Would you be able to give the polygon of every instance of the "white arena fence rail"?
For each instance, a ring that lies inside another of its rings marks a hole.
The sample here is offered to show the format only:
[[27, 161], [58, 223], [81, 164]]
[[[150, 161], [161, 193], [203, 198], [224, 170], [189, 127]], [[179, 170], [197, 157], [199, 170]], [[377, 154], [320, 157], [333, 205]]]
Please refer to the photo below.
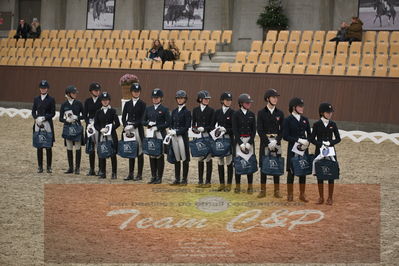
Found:
[[[382, 132], [373, 132], [355, 131], [351, 131], [339, 130], [341, 138], [348, 138], [357, 143], [361, 142], [365, 140], [370, 140], [375, 143], [379, 144], [387, 140], [392, 142], [397, 145], [399, 145], [399, 133], [394, 133], [390, 134]], [[31, 110], [27, 109], [23, 109], [9, 108], [0, 107], [0, 116], [5, 116], [14, 117], [19, 116], [25, 119], [31, 118]], [[59, 112], [56, 112], [56, 114], [53, 120], [57, 120], [59, 116]]]

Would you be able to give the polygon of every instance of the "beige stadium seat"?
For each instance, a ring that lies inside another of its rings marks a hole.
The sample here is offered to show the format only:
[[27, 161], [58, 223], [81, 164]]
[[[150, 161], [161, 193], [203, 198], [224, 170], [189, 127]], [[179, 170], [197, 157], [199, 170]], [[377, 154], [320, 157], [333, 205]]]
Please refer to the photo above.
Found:
[[399, 77], [399, 67], [390, 67], [390, 70], [388, 76], [391, 77]]
[[110, 39], [115, 39], [113, 40], [120, 39], [121, 31], [122, 30], [112, 30], [110, 35]]
[[305, 66], [307, 64], [307, 60], [308, 56], [307, 54], [298, 54], [298, 56], [296, 58], [296, 65], [301, 65]]
[[130, 31], [128, 30], [122, 30], [120, 34], [120, 37], [118, 38], [122, 39], [127, 40], [125, 39], [130, 39]]
[[321, 57], [320, 54], [311, 54], [308, 60], [308, 66], [319, 66], [320, 58]]
[[236, 53], [235, 62], [235, 63], [244, 64], [246, 63], [246, 52], [244, 51], [240, 51]]
[[378, 67], [387, 67], [388, 63], [388, 56], [386, 55], [377, 55], [375, 62], [375, 66]]
[[104, 30], [101, 36], [101, 38], [106, 40], [109, 39], [113, 39], [115, 38], [111, 38], [112, 31], [110, 30]]
[[54, 67], [60, 67], [62, 62], [62, 58], [54, 58], [52, 65]]
[[350, 49], [349, 53], [352, 54], [361, 54], [361, 50], [362, 42], [352, 42], [351, 46], [350, 44]]
[[192, 30], [189, 36], [189, 39], [192, 40], [199, 40], [200, 32], [199, 30]]
[[24, 47], [26, 48], [30, 48], [34, 45], [33, 44], [34, 39], [27, 39], [25, 42]]
[[[123, 60], [123, 59], [127, 58], [127, 50], [125, 49], [118, 49], [117, 57], [115, 58], [119, 59]], [[135, 53], [137, 52], [134, 50], [130, 50], [133, 51]], [[134, 57], [135, 59], [135, 55], [134, 53]]]
[[16, 47], [21, 48], [21, 47], [25, 47], [25, 39], [20, 38], [20, 39], [17, 40]]
[[129, 49], [127, 50], [133, 49], [133, 40], [127, 39], [126, 39], [123, 44], [123, 49]]
[[375, 51], [375, 43], [373, 42], [367, 42], [369, 43], [365, 43], [363, 47], [363, 55], [374, 55]]
[[67, 30], [65, 38], [67, 39], [71, 39], [75, 38], [75, 32], [77, 31], [73, 30]]
[[54, 48], [51, 52], [51, 53], [50, 57], [52, 58], [56, 58], [60, 57], [60, 55], [61, 49], [59, 48]]
[[101, 61], [99, 60], [101, 59], [92, 59], [90, 66], [90, 67], [95, 68], [100, 68]]
[[283, 62], [283, 64], [288, 65], [293, 65], [295, 61], [295, 54], [285, 54]]
[[103, 59], [107, 58], [107, 56], [108, 50], [106, 49], [99, 49], [98, 51], [97, 58], [99, 59]]
[[256, 64], [258, 61], [259, 54], [256, 52], [249, 52], [247, 58], [246, 62], [252, 64]]
[[255, 72], [258, 73], [266, 73], [267, 69], [267, 66], [269, 65], [265, 64], [257, 64], [255, 67]]
[[390, 45], [390, 49], [389, 53], [391, 56], [396, 55], [398, 55], [399, 53], [399, 43], [394, 43]]
[[362, 58], [362, 67], [371, 67], [371, 69], [374, 65], [374, 55], [364, 55]]
[[25, 48], [17, 48], [16, 52], [16, 56], [17, 58], [24, 57], [25, 57], [25, 53], [27, 49]]
[[243, 65], [239, 63], [232, 63], [230, 69], [231, 72], [242, 72], [242, 69]]
[[16, 65], [17, 63], [17, 58], [15, 57], [10, 57], [7, 63], [7, 65]]
[[390, 67], [398, 67], [399, 65], [399, 55], [394, 55], [390, 57]]
[[72, 59], [70, 66], [73, 67], [80, 67], [81, 61], [81, 59], [79, 58], [76, 58]]
[[323, 50], [323, 44], [321, 43], [315, 43], [315, 41], [312, 45], [311, 50], [311, 54], [317, 54], [321, 55], [321, 54]]
[[336, 75], [343, 75], [341, 76], [345, 75], [346, 69], [346, 67], [342, 65], [338, 66], [335, 66], [333, 70], [333, 73], [331, 74]]
[[92, 30], [85, 30], [83, 36], [83, 38], [88, 39], [92, 39], [93, 37], [93, 35], [94, 31]]
[[153, 61], [152, 68], [153, 69], [157, 69], [158, 70], [162, 69], [162, 62], [160, 61]]
[[201, 51], [199, 52], [203, 53], [205, 52], [205, 48], [206, 42], [204, 40], [199, 40], [195, 41], [195, 51]]
[[76, 30], [74, 38], [77, 39], [82, 39], [85, 31], [83, 30]]
[[394, 31], [391, 33], [390, 42], [391, 47], [394, 44], [398, 44], [399, 42], [399, 31]]
[[174, 65], [174, 70], [184, 70], [185, 65], [184, 62], [180, 61], [176, 61]]
[[189, 31], [187, 30], [182, 30], [179, 35], [179, 39], [182, 40], [189, 40]]
[[43, 63], [42, 67], [43, 66], [49, 67], [52, 66], [53, 62], [53, 58], [45, 58], [43, 62]]
[[349, 76], [358, 76], [359, 74], [359, 67], [358, 65], [356, 66], [348, 66], [348, 69], [346, 74]]
[[201, 31], [199, 39], [202, 40], [207, 41], [211, 40], [210, 39], [211, 32], [208, 30], [204, 30], [202, 31]]
[[91, 63], [91, 59], [89, 58], [86, 58], [82, 59], [80, 66], [81, 67], [89, 68]]
[[[109, 38], [107, 39], [106, 39], [104, 43], [103, 48], [108, 49], [110, 49], [115, 48], [113, 47], [114, 43], [114, 40]], [[123, 43], [121, 43], [119, 48], [122, 48]], [[114, 47], [116, 48], [118, 48], [118, 47]], [[123, 40], [118, 40], [121, 41]]]
[[131, 65], [131, 60], [126, 59], [122, 59], [121, 62], [121, 64], [120, 68], [126, 69], [130, 69]]
[[360, 64], [360, 54], [351, 54], [348, 61], [348, 66], [359, 66]]
[[345, 55], [337, 55], [335, 59], [335, 66], [346, 66], [346, 64], [347, 56]]
[[285, 31], [287, 30], [284, 31], [280, 31], [278, 37], [277, 41], [288, 42], [289, 36], [289, 31]]
[[162, 67], [163, 70], [173, 70], [173, 61], [165, 61]]
[[243, 66], [243, 70], [241, 71], [246, 72], [254, 72], [255, 64], [251, 63], [247, 64], [246, 64]]
[[89, 49], [90, 48], [95, 48], [95, 40], [93, 39], [89, 39], [86, 41], [85, 48]]
[[[50, 29], [48, 38], [51, 39], [55, 39], [59, 37], [57, 37], [58, 33], [58, 30], [51, 30]], [[44, 36], [41, 37], [44, 38]]]
[[8, 39], [10, 39], [14, 38], [14, 37], [16, 34], [16, 30], [10, 30], [8, 33]]
[[34, 62], [34, 66], [42, 66], [44, 61], [44, 59], [42, 58], [36, 58]]
[[71, 63], [71, 58], [64, 58], [64, 59], [61, 64], [62, 67], [70, 67]]
[[8, 41], [7, 46], [10, 47], [15, 47], [16, 45], [17, 40], [15, 39], [8, 39]]
[[286, 53], [295, 54], [297, 53], [298, 46], [298, 42], [290, 42], [292, 41], [288, 42], [286, 49]]
[[200, 64], [201, 56], [201, 52], [197, 51], [193, 51], [190, 56], [190, 60], [191, 64], [195, 65]]
[[24, 65], [27, 66], [34, 66], [34, 64], [35, 58], [31, 57], [27, 58]]
[[[68, 40], [66, 39], [60, 39], [58, 45], [58, 48], [67, 48], [68, 46]], [[57, 48], [57, 47], [53, 47], [56, 48]]]
[[136, 40], [139, 39], [140, 33], [140, 31], [138, 30], [132, 30], [130, 33], [130, 39]]
[[275, 44], [274, 49], [274, 53], [285, 53], [286, 43], [287, 42], [281, 41], [277, 41]]
[[184, 45], [184, 41], [182, 40], [175, 40], [175, 43], [178, 48], [180, 51], [183, 50]]
[[306, 73], [305, 71], [306, 74], [317, 75], [318, 73], [318, 66], [314, 65], [308, 65], [306, 69]]
[[323, 66], [324, 65], [332, 66], [333, 65], [334, 57], [333, 55], [327, 54], [325, 55], [324, 55], [321, 61], [321, 65]]
[[228, 63], [221, 63], [219, 66], [219, 71], [224, 72], [229, 72], [230, 70], [230, 64]]
[[69, 49], [65, 49], [65, 48], [61, 50], [60, 55], [61, 58], [68, 58], [69, 56], [70, 49], [69, 51]]
[[0, 57], [4, 57], [7, 56], [8, 52], [8, 49], [6, 48], [1, 48], [0, 51]]
[[179, 34], [181, 33], [177, 30], [171, 30], [169, 34], [169, 39], [172, 40], [178, 40], [179, 38]]
[[304, 74], [305, 72], [305, 65], [295, 65], [293, 69], [293, 72], [291, 73], [296, 74]]
[[379, 31], [378, 34], [377, 39], [377, 43], [384, 43], [388, 44], [389, 42], [389, 32], [387, 31]]
[[45, 48], [42, 53], [41, 57], [46, 58], [51, 56], [52, 49], [50, 48]]
[[326, 35], [325, 41], [326, 43], [330, 41], [332, 39], [336, 37], [337, 33], [337, 31], [335, 30], [333, 31], [328, 31]]
[[373, 74], [373, 67], [367, 66], [362, 66], [360, 73], [360, 76], [372, 76]]
[[324, 53], [323, 53], [324, 55], [328, 54], [333, 55], [335, 54], [336, 43], [334, 42], [326, 42], [325, 46], [324, 47]]
[[189, 58], [190, 60], [190, 56], [191, 52], [189, 51], [184, 51], [184, 50], [180, 52], [180, 55], [179, 60], [185, 62], [183, 63], [188, 64], [190, 62]]
[[227, 44], [231, 43], [232, 37], [232, 31], [230, 30], [224, 30], [221, 37], [221, 42], [223, 43], [227, 43]]
[[[42, 57], [42, 54], [44, 49], [40, 48], [36, 48], [33, 52], [33, 57]], [[8, 52], [8, 56], [10, 56], [10, 52]]]
[[152, 40], [156, 40], [160, 37], [159, 36], [160, 31], [158, 30], [151, 30], [149, 34], [148, 39]]
[[280, 73], [287, 74], [291, 74], [292, 72], [293, 65], [291, 64], [283, 64], [280, 69]]
[[301, 39], [301, 42], [306, 42], [311, 43], [312, 41], [314, 32], [310, 30], [305, 30], [307, 31], [303, 31]]
[[25, 50], [25, 52], [24, 56], [27, 57], [32, 57], [33, 55], [34, 48], [33, 50], [33, 48], [29, 48]]
[[193, 51], [194, 51], [194, 47], [195, 41], [191, 40], [186, 40], [184, 44], [184, 50]]
[[110, 68], [120, 68], [121, 61], [117, 59], [113, 59], [111, 62]]
[[265, 41], [269, 42], [274, 43], [277, 41], [277, 37], [278, 33], [276, 30], [270, 30], [267, 32], [266, 39]]
[[144, 41], [141, 39], [139, 40], [135, 40], [134, 42], [133, 49], [138, 50], [142, 50]]
[[57, 39], [52, 39], [50, 43], [50, 48], [58, 48], [59, 46], [59, 41], [61, 40]]
[[325, 31], [316, 31], [314, 34], [313, 39], [313, 43], [324, 43]]
[[[112, 47], [115, 49], [123, 49], [123, 40], [121, 39], [116, 39], [114, 42]], [[107, 43], [108, 39], [105, 44], [105, 47], [108, 48], [107, 45], [108, 47]]]
[[0, 60], [0, 65], [7, 65], [9, 60], [9, 57], [2, 57]]
[[387, 55], [388, 53], [388, 44], [387, 42], [383, 43], [385, 42], [379, 42], [378, 44], [377, 42], [377, 47], [376, 54], [379, 55]]
[[144, 40], [144, 41], [142, 49], [145, 50], [150, 50], [152, 48], [153, 44], [154, 41], [152, 40]]
[[86, 46], [86, 40], [84, 39], [79, 39], [76, 45], [76, 48], [80, 49], [81, 48], [85, 48]]
[[[136, 50], [127, 50], [127, 53], [126, 58], [132, 60], [136, 60], [138, 51]], [[143, 56], [146, 57], [146, 55]]]
[[217, 53], [216, 52], [216, 41], [212, 40], [210, 40], [206, 42], [206, 53], [211, 54]]
[[111, 60], [107, 59], [102, 59], [101, 61], [100, 68], [110, 68]]
[[116, 58], [117, 56], [117, 49], [109, 49], [108, 52], [107, 57], [108, 59], [112, 59], [113, 60], [118, 58]]
[[[104, 46], [105, 40], [103, 39], [96, 39], [95, 41], [94, 48], [98, 49], [102, 49]], [[91, 48], [90, 46], [89, 48]]]
[[301, 31], [294, 31], [296, 30], [290, 32], [289, 42], [295, 42], [299, 43], [301, 35]]
[[8, 47], [7, 43], [8, 41], [8, 39], [2, 38], [4, 39], [0, 39], [0, 47], [3, 48]]
[[266, 65], [270, 64], [271, 54], [269, 53], [263, 53], [265, 52], [261, 53], [258, 59], [258, 64], [266, 64]]
[[387, 75], [387, 73], [388, 71], [386, 66], [382, 66], [382, 67], [377, 66], [374, 73], [374, 76], [382, 77], [386, 77]]
[[[67, 46], [69, 49], [74, 48], [78, 47], [77, 46], [77, 40], [75, 39], [70, 39], [68, 42]], [[81, 46], [82, 44], [84, 48], [84, 44], [81, 43]]]
[[274, 42], [269, 41], [265, 41], [262, 46], [262, 53], [264, 52], [272, 54], [270, 53], [273, 53], [274, 49]]
[[[299, 45], [298, 50], [298, 54], [304, 54], [308, 55], [310, 50], [310, 42], [301, 42]], [[320, 52], [321, 50], [321, 45], [320, 47]]]
[[153, 61], [143, 61], [141, 67], [143, 69], [151, 69]]
[[279, 73], [280, 67], [281, 66], [276, 64], [273, 64], [269, 65], [269, 66], [267, 70], [267, 73]]
[[43, 39], [41, 45], [42, 48], [46, 48], [50, 47], [50, 39]]
[[347, 55], [348, 53], [348, 46], [349, 48], [348, 42], [339, 42], [338, 46], [337, 47], [336, 54], [339, 55]]
[[143, 59], [147, 58], [147, 56], [148, 52], [145, 50], [139, 50], [136, 57], [137, 60], [145, 60]]
[[159, 40], [169, 40], [169, 31], [167, 30], [162, 30], [161, 32], [160, 30], [159, 36]]
[[363, 42], [368, 42], [375, 43], [376, 41], [376, 31], [367, 31], [363, 33]]
[[67, 31], [65, 30], [59, 30], [57, 37], [59, 39], [64, 39], [68, 37], [66, 37]]
[[149, 35], [150, 31], [148, 30], [141, 30], [139, 37], [139, 39], [144, 40], [145, 40], [149, 39]]
[[260, 53], [262, 48], [262, 41], [260, 41], [256, 40], [252, 42], [250, 50], [252, 52], [256, 52]]
[[78, 58], [80, 59], [85, 58], [87, 58], [88, 50], [87, 48], [82, 48], [84, 49], [80, 49], [78, 54]]
[[217, 42], [218, 43], [220, 43], [221, 35], [221, 31], [219, 30], [214, 30], [213, 32], [212, 30], [211, 36], [211, 40], [213, 40]]
[[272, 55], [271, 62], [269, 63], [274, 64], [281, 65], [282, 63], [283, 53], [275, 53]]

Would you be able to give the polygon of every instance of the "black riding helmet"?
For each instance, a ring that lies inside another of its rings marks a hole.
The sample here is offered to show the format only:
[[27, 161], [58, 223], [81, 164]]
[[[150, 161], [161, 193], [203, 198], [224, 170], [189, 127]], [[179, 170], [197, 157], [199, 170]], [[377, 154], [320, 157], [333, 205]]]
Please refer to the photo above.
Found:
[[153, 90], [151, 96], [153, 98], [157, 98], [160, 97], [161, 99], [164, 95], [162, 90], [158, 88], [157, 88]]
[[242, 103], [250, 103], [254, 102], [251, 98], [249, 94], [243, 93], [245, 94], [241, 94], [238, 98], [238, 103], [241, 107]]
[[272, 89], [268, 89], [265, 93], [264, 98], [265, 101], [267, 101], [269, 97], [276, 97], [280, 96], [276, 89], [270, 88]]
[[319, 106], [319, 115], [322, 116], [324, 112], [334, 112], [334, 110], [331, 104], [329, 103], [321, 103]]
[[137, 92], [141, 91], [141, 87], [139, 83], [133, 83], [131, 87], [130, 88], [131, 93], [133, 91]]
[[220, 99], [221, 102], [225, 100], [230, 100], [231, 102], [232, 98], [232, 94], [229, 92], [225, 92], [221, 94]]
[[211, 99], [211, 97], [208, 91], [204, 90], [202, 90], [198, 92], [197, 97], [197, 102], [200, 103], [201, 103], [202, 99]]
[[178, 90], [176, 93], [176, 98], [186, 98], [187, 100], [187, 95], [186, 91], [182, 90]]
[[68, 86], [65, 90], [65, 94], [68, 95], [72, 93], [78, 93], [78, 91], [76, 87], [72, 85]]
[[89, 87], [89, 91], [93, 91], [94, 90], [96, 91], [101, 90], [101, 85], [99, 83], [95, 82], [93, 83], [91, 83]]
[[43, 88], [45, 88], [49, 89], [50, 87], [50, 86], [47, 80], [42, 80], [39, 84], [39, 88], [45, 89]]
[[101, 101], [104, 100], [111, 100], [111, 96], [108, 92], [104, 92], [102, 93], [101, 93], [100, 97], [99, 97]]
[[289, 112], [292, 113], [295, 107], [298, 106], [304, 106], [304, 102], [303, 99], [301, 99], [297, 97], [293, 98], [292, 98], [289, 103]]

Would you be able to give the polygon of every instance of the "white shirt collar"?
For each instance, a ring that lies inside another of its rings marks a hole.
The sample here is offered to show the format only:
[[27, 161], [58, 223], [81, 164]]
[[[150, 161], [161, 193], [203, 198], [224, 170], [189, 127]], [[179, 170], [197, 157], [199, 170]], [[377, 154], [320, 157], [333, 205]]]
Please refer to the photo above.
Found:
[[92, 97], [93, 101], [95, 104], [98, 99], [98, 95], [97, 97], [93, 96]]
[[201, 111], [205, 111], [203, 110], [208, 106], [201, 104], [200, 104]]
[[74, 101], [74, 99], [68, 99], [68, 102], [72, 105]]
[[135, 106], [135, 105], [139, 99], [140, 98], [132, 98], [133, 106]]
[[272, 115], [275, 109], [275, 107], [274, 105], [271, 109], [268, 104], [267, 107], [268, 111], [269, 110]]
[[178, 105], [178, 112], [180, 112], [185, 106], [185, 104], [181, 105]]
[[47, 95], [47, 93], [45, 94], [41, 94], [41, 100], [43, 101]]
[[223, 105], [222, 108], [223, 114], [225, 114], [230, 107], [227, 107]]
[[240, 108], [241, 110], [244, 114], [245, 116], [247, 112], [247, 109], [246, 109], [242, 107]]
[[160, 105], [160, 103], [158, 104], [154, 104], [154, 109], [156, 110]]
[[112, 108], [111, 107], [110, 105], [107, 106], [102, 106], [101, 108], [104, 112], [105, 115], [107, 111], [107, 110]]
[[299, 122], [300, 120], [300, 114], [299, 114], [294, 111], [293, 110], [292, 114]]
[[325, 127], [327, 127], [327, 126], [329, 122], [329, 120], [323, 117], [321, 117], [321, 121], [322, 121]]

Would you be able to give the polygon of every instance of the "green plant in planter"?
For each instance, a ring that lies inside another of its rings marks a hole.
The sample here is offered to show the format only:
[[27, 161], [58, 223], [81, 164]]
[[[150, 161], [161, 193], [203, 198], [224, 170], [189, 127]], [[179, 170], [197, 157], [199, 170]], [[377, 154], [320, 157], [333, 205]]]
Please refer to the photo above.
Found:
[[282, 6], [280, 0], [269, 0], [269, 4], [265, 7], [263, 11], [259, 16], [258, 21], [257, 19], [257, 24], [265, 30], [265, 31], [270, 30], [283, 30], [287, 29], [288, 25], [288, 18], [284, 15]]

